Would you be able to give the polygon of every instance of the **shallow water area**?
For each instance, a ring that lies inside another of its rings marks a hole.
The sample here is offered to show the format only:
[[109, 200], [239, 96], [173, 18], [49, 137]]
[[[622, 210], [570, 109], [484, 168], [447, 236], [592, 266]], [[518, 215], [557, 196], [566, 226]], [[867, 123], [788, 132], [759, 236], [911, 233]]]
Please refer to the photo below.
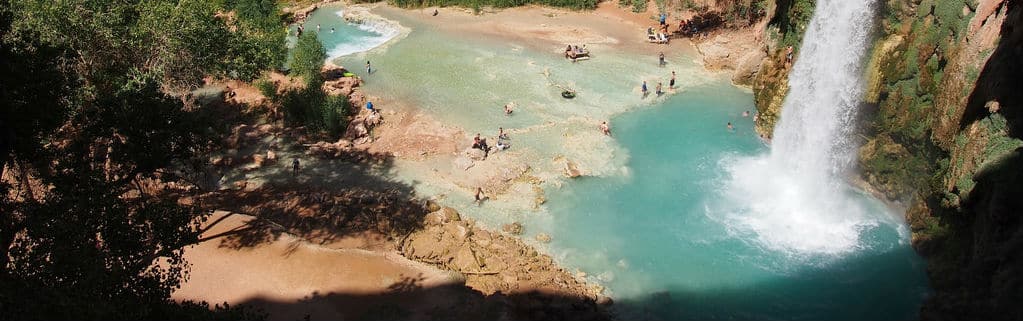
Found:
[[[923, 261], [909, 248], [905, 225], [879, 202], [845, 185], [835, 186], [849, 206], [863, 210], [844, 217], [843, 207], [813, 207], [839, 212], [824, 216], [805, 212], [801, 202], [785, 202], [789, 194], [816, 193], [813, 189], [790, 188], [784, 179], [799, 180], [798, 175], [779, 176], [778, 180], [743, 180], [772, 167], [762, 164], [770, 149], [753, 133], [752, 120], [741, 113], [754, 110], [751, 93], [730, 85], [728, 75], [707, 73], [689, 55], [669, 54], [667, 67], [657, 67], [656, 57], [617, 52], [604, 45], [590, 45], [595, 59], [572, 63], [560, 56], [558, 46], [547, 50], [517, 40], [443, 31], [408, 12], [396, 14], [390, 10], [378, 13], [409, 31], [407, 35], [334, 58], [364, 78], [364, 88], [379, 108], [421, 112], [465, 132], [464, 149], [476, 132], [493, 139], [499, 126], [511, 134], [511, 150], [495, 154], [467, 171], [451, 165], [458, 155], [438, 155], [423, 161], [399, 160], [390, 175], [413, 185], [422, 196], [437, 196], [439, 201], [493, 228], [515, 221], [524, 223], [528, 242], [541, 232], [554, 236], [551, 244], [537, 244], [568, 269], [586, 272], [588, 280], [605, 285], [623, 319], [708, 320], [716, 319], [869, 320], [912, 320], [927, 288]], [[472, 205], [473, 178], [520, 165], [530, 166], [526, 176], [536, 180], [516, 180], [481, 206]], [[659, 81], [667, 84], [671, 70], [678, 71], [678, 88], [663, 96], [639, 94], [640, 83], [646, 79], [651, 92]], [[308, 23], [338, 23], [337, 6], [315, 12]], [[321, 37], [328, 48], [348, 48], [356, 37]], [[563, 174], [564, 160], [574, 161], [586, 176], [568, 180]], [[613, 139], [600, 134], [596, 126], [607, 119], [612, 124]], [[564, 87], [578, 91], [578, 97], [570, 100], [559, 97]], [[502, 105], [514, 103], [514, 115], [504, 115]], [[375, 72], [366, 75], [363, 65], [371, 60]], [[358, 34], [358, 26], [347, 25], [344, 33]]]

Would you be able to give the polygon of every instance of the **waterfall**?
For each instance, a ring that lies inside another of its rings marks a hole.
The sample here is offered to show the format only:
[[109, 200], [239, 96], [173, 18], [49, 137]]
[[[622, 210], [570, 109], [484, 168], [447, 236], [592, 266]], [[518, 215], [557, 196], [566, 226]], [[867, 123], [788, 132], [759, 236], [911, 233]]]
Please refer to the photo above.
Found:
[[748, 158], [734, 159], [725, 164], [731, 176], [725, 187], [726, 204], [723, 220], [731, 231], [750, 237], [767, 248], [799, 255], [828, 254], [842, 254], [864, 246], [860, 236], [864, 230], [877, 225], [887, 215], [878, 215], [878, 208], [869, 208], [862, 196], [843, 181], [853, 164], [857, 147], [853, 138], [857, 109], [863, 92], [861, 74], [862, 66], [869, 42], [873, 17], [873, 0], [819, 0], [799, 54], [789, 78], [790, 86], [769, 154]]

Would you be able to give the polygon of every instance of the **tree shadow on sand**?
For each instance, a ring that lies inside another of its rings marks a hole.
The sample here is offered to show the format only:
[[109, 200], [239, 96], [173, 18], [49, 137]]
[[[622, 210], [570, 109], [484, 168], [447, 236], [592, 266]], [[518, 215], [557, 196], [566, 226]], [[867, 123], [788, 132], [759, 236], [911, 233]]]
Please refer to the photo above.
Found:
[[308, 165], [294, 173], [285, 170], [275, 171], [261, 177], [266, 183], [253, 190], [226, 190], [207, 194], [201, 201], [202, 206], [211, 210], [223, 210], [251, 215], [260, 219], [252, 222], [244, 229], [223, 235], [221, 246], [232, 248], [245, 248], [275, 240], [283, 233], [288, 233], [314, 243], [327, 244], [347, 236], [370, 235], [390, 241], [397, 237], [406, 235], [422, 227], [423, 219], [428, 210], [425, 202], [417, 199], [412, 186], [389, 179], [385, 175], [393, 165], [393, 156], [354, 150], [346, 154], [346, 159], [357, 161], [333, 160], [307, 161]]
[[271, 320], [460, 320], [611, 320], [611, 315], [606, 307], [595, 305], [592, 300], [567, 295], [537, 292], [528, 292], [509, 294], [496, 293], [488, 296], [457, 283], [426, 287], [419, 284], [421, 280], [414, 277], [403, 277], [385, 293], [364, 294], [344, 293], [313, 293], [293, 303], [259, 297], [246, 300], [240, 305], [254, 307], [269, 314]]

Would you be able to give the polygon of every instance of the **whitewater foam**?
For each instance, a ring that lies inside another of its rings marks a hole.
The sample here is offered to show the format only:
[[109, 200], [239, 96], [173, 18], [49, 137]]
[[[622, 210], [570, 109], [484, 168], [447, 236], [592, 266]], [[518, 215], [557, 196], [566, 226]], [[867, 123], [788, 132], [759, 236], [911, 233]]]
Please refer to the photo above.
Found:
[[722, 192], [727, 203], [716, 210], [718, 219], [736, 236], [755, 240], [761, 247], [795, 256], [838, 255], [859, 250], [870, 245], [860, 239], [864, 232], [888, 221], [876, 208], [867, 208], [868, 199], [855, 192], [842, 180], [850, 169], [857, 146], [851, 138], [857, 109], [862, 92], [862, 82], [859, 76], [868, 43], [873, 13], [871, 9], [874, 1], [825, 0], [819, 2], [805, 36], [803, 45], [790, 77], [791, 89], [784, 103], [781, 119], [776, 128], [774, 141], [770, 154], [727, 160], [723, 167], [730, 174]]
[[[369, 51], [382, 45], [401, 35], [403, 29], [397, 23], [368, 13], [363, 11], [350, 11], [340, 10], [335, 13], [350, 25], [372, 35], [368, 36], [357, 36], [350, 41], [341, 42], [328, 50], [328, 60], [332, 60], [344, 56]], [[352, 19], [353, 15], [357, 15], [357, 18]]]

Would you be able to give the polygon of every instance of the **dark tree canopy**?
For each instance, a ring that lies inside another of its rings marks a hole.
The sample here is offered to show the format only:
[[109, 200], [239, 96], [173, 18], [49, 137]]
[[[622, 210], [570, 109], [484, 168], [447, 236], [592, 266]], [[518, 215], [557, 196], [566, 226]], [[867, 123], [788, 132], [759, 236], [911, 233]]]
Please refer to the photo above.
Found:
[[155, 196], [144, 187], [146, 181], [179, 181], [170, 169], [189, 160], [203, 159], [215, 147], [217, 122], [203, 107], [190, 102], [187, 93], [201, 85], [205, 77], [251, 80], [265, 70], [282, 66], [286, 55], [284, 44], [285, 27], [276, 1], [258, 0], [209, 1], [203, 0], [68, 0], [0, 0], [0, 164], [3, 176], [0, 189], [0, 319], [139, 319], [162, 318], [185, 319], [233, 319], [259, 317], [239, 310], [221, 307], [212, 312], [203, 304], [173, 305], [168, 299], [188, 272], [180, 249], [197, 241], [206, 212]]

